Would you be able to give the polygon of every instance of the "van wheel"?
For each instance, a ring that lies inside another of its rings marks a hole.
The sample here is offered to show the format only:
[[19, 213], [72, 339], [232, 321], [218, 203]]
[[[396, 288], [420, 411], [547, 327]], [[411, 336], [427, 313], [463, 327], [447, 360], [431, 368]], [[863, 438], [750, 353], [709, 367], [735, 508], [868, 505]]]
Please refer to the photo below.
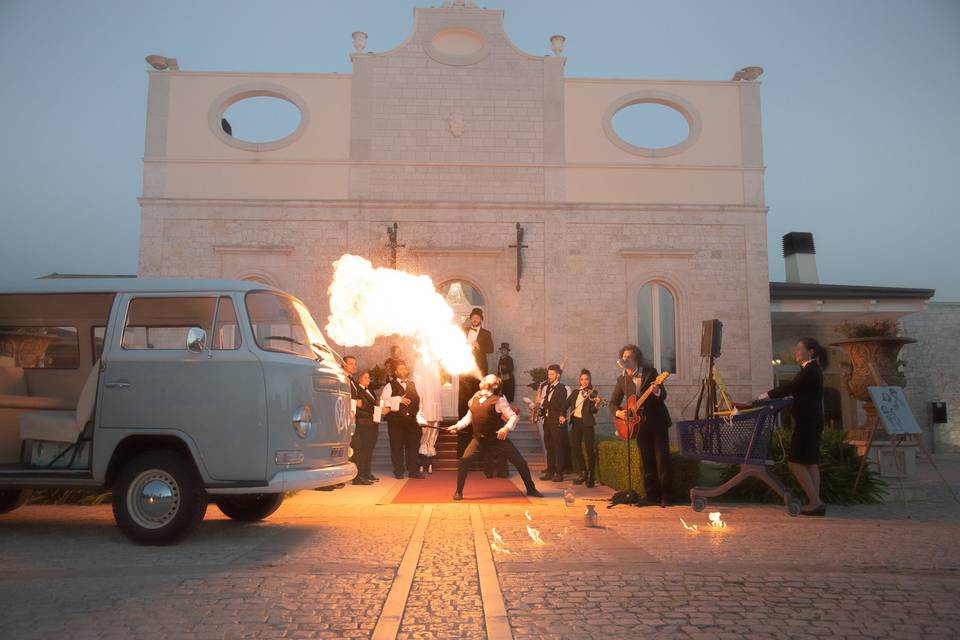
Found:
[[195, 529], [203, 519], [207, 506], [208, 499], [200, 478], [192, 464], [179, 453], [161, 450], [144, 453], [135, 457], [124, 466], [113, 489], [113, 512], [118, 526], [131, 539], [139, 544], [156, 545], [167, 545], [177, 542]]
[[272, 493], [270, 494], [224, 495], [215, 497], [216, 506], [232, 520], [248, 522], [262, 520], [274, 513], [285, 499], [283, 493]]
[[28, 489], [6, 489], [0, 491], [0, 514], [12, 512], [27, 502], [33, 494], [32, 490]]

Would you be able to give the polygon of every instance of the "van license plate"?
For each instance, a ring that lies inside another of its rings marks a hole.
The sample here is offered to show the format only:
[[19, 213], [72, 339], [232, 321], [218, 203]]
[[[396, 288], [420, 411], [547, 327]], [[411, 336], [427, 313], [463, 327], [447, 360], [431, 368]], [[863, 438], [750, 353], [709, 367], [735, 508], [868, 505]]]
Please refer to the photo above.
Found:
[[340, 458], [344, 456], [344, 447], [335, 447], [331, 449], [331, 457], [336, 458]]

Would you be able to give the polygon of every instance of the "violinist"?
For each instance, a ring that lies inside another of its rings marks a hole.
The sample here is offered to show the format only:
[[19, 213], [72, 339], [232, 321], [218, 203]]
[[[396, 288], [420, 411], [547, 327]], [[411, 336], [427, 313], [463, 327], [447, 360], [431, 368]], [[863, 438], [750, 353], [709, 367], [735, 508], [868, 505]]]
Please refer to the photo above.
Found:
[[[571, 446], [574, 465], [574, 470], [578, 475], [573, 479], [574, 484], [585, 484], [589, 489], [595, 486], [596, 451], [595, 446], [595, 435], [596, 415], [602, 404], [602, 400], [592, 385], [591, 372], [587, 369], [582, 369], [579, 378], [579, 389], [567, 398], [567, 406], [570, 413], [570, 422], [572, 437], [572, 442]], [[586, 446], [587, 456], [587, 464], [584, 463], [583, 446]]]

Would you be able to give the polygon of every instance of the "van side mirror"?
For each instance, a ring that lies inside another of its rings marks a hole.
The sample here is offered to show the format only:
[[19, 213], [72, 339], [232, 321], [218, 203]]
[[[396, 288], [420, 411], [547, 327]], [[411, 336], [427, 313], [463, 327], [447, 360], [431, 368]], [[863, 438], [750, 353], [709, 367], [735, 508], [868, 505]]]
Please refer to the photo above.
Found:
[[186, 348], [189, 352], [196, 353], [202, 353], [206, 348], [207, 335], [204, 329], [197, 327], [191, 327], [188, 331], [186, 339]]

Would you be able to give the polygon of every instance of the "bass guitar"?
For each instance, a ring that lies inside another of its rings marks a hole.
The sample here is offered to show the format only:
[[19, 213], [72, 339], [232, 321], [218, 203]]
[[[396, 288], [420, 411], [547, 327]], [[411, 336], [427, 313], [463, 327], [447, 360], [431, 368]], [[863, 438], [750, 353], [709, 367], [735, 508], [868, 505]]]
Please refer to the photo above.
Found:
[[671, 374], [667, 370], [657, 376], [650, 386], [640, 396], [630, 395], [627, 399], [624, 410], [625, 418], [615, 418], [615, 424], [617, 435], [625, 440], [629, 440], [635, 432], [637, 426], [642, 424], [646, 418], [643, 405], [651, 394], [654, 386], [662, 384]]

